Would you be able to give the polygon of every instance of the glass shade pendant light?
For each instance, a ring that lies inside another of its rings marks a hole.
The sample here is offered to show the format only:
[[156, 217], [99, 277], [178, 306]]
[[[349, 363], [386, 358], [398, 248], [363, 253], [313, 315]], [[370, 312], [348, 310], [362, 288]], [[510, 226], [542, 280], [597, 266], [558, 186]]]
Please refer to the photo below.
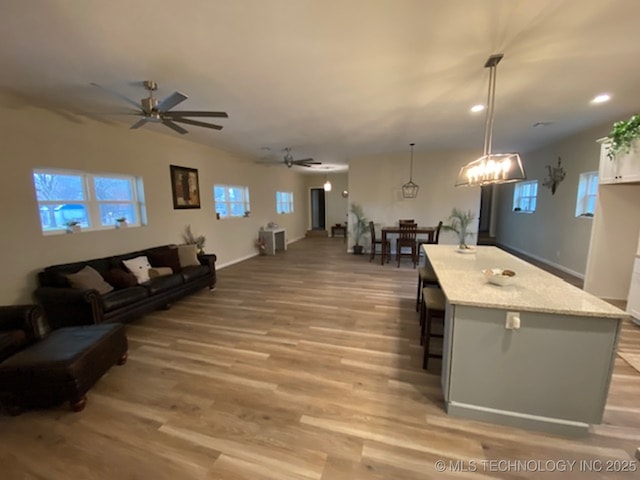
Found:
[[412, 181], [413, 150], [414, 143], [411, 143], [410, 146], [411, 150], [410, 163], [410, 181], [402, 185], [402, 194], [403, 198], [407, 199], [416, 198], [419, 190], [419, 186]]
[[496, 76], [497, 66], [504, 54], [494, 54], [489, 57], [484, 66], [490, 69], [489, 85], [485, 126], [484, 151], [482, 157], [467, 164], [461, 168], [455, 186], [480, 186], [492, 184], [515, 182], [526, 179], [519, 153], [494, 154], [491, 152], [494, 115]]
[[323, 186], [325, 192], [330, 192], [332, 189], [332, 185], [327, 176], [325, 174], [325, 182]]

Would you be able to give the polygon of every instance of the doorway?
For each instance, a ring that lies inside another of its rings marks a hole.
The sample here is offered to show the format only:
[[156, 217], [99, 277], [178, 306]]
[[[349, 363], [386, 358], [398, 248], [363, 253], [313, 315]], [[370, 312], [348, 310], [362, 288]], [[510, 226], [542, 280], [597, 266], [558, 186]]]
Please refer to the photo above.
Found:
[[494, 204], [496, 200], [495, 195], [495, 185], [481, 186], [480, 211], [478, 229], [478, 245], [495, 245], [495, 209], [496, 205]]
[[324, 188], [311, 188], [310, 193], [311, 219], [311, 230], [326, 230], [326, 224], [325, 193]]

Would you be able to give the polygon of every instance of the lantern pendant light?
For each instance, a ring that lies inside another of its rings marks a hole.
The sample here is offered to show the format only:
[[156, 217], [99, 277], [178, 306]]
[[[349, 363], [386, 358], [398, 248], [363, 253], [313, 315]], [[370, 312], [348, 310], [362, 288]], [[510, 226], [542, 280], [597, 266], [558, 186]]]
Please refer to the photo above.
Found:
[[519, 153], [495, 154], [491, 153], [494, 115], [496, 76], [497, 66], [504, 54], [494, 54], [489, 57], [484, 66], [490, 69], [489, 85], [485, 126], [484, 151], [482, 157], [467, 164], [461, 168], [457, 179], [456, 186], [480, 186], [492, 184], [515, 182], [526, 179]]
[[403, 198], [408, 199], [416, 198], [419, 190], [419, 186], [412, 181], [413, 152], [414, 143], [411, 143], [410, 146], [411, 150], [410, 163], [410, 180], [402, 186], [402, 194]]

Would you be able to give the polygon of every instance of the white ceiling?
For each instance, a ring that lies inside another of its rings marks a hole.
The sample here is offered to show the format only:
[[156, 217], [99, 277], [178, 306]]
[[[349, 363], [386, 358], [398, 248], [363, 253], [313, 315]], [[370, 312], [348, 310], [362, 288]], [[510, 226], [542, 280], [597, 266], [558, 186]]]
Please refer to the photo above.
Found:
[[[92, 81], [136, 100], [147, 95], [140, 82], [149, 79], [158, 82], [160, 100], [177, 89], [190, 97], [176, 109], [228, 111], [229, 118], [215, 121], [225, 126], [221, 132], [192, 126], [185, 138], [255, 159], [266, 156], [281, 162], [284, 147], [291, 146], [295, 158], [312, 157], [323, 162], [322, 168], [344, 168], [351, 158], [409, 150], [409, 142], [416, 142], [416, 151], [470, 148], [481, 152], [484, 135], [484, 114], [469, 114], [470, 106], [487, 101], [488, 70], [482, 66], [491, 53], [505, 53], [498, 68], [493, 150], [527, 151], [584, 128], [623, 118], [640, 111], [640, 0], [253, 0], [0, 0], [0, 104], [9, 108], [44, 107], [76, 122], [99, 113], [100, 121], [121, 122], [123, 129], [134, 123], [136, 117], [109, 114], [127, 111], [127, 103], [91, 85]], [[591, 106], [589, 100], [601, 92], [612, 93], [612, 102]], [[147, 125], [143, 128], [178, 136], [164, 125]], [[552, 122], [549, 126], [533, 127], [535, 122]]]

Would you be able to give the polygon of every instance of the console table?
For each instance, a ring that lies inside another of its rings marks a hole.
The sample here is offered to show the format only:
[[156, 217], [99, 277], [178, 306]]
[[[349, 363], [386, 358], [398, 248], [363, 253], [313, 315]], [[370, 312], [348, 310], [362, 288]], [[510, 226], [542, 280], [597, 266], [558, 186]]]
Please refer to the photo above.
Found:
[[265, 251], [267, 255], [275, 255], [276, 251], [287, 251], [286, 230], [283, 228], [276, 228], [274, 229], [265, 229], [260, 231], [259, 234], [260, 239], [264, 242], [265, 246]]

